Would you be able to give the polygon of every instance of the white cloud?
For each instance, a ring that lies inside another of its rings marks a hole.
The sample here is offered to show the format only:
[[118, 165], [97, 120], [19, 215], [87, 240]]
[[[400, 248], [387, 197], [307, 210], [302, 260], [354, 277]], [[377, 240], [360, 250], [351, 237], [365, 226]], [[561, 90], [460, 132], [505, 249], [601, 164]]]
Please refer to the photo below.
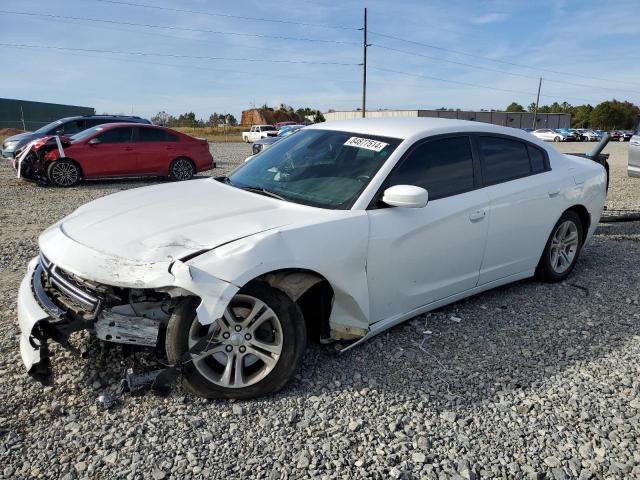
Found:
[[487, 13], [476, 17], [470, 20], [472, 24], [481, 25], [501, 22], [509, 18], [509, 14], [503, 13], [494, 12], [492, 13]]

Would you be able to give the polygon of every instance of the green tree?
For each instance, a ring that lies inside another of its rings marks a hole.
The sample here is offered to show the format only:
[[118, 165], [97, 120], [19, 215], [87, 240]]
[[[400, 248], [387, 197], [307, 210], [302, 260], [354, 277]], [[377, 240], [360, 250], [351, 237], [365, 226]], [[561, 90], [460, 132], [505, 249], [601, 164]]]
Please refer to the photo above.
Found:
[[577, 128], [585, 128], [590, 126], [590, 115], [594, 108], [590, 104], [575, 106], [575, 110], [572, 115], [572, 127]]
[[167, 126], [168, 126], [168, 122], [170, 118], [173, 118], [171, 116], [164, 111], [160, 111], [162, 112], [159, 112], [155, 115], [151, 117], [151, 122], [156, 125]]
[[525, 110], [523, 106], [516, 102], [512, 102], [511, 104], [506, 107], [506, 112], [525, 112]]

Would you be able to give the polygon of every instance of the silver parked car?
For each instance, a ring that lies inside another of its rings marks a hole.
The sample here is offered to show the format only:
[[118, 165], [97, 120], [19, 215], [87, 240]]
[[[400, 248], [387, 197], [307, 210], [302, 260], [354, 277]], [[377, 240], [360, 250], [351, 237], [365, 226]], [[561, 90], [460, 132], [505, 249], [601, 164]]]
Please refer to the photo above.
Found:
[[630, 140], [629, 146], [628, 161], [628, 176], [636, 177], [640, 177], [640, 122]]
[[531, 132], [531, 134], [542, 140], [547, 141], [555, 141], [553, 142], [567, 141], [568, 137], [564, 134], [555, 130], [551, 129], [539, 129]]

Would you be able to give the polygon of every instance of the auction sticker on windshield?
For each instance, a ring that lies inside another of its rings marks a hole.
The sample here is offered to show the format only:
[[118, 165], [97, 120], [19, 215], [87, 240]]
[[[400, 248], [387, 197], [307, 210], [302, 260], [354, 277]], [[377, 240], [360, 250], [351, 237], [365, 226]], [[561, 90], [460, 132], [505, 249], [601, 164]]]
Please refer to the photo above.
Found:
[[351, 137], [343, 144], [346, 146], [350, 146], [354, 147], [361, 148], [373, 151], [378, 152], [382, 151], [388, 144], [380, 141], [370, 139], [357, 137]]

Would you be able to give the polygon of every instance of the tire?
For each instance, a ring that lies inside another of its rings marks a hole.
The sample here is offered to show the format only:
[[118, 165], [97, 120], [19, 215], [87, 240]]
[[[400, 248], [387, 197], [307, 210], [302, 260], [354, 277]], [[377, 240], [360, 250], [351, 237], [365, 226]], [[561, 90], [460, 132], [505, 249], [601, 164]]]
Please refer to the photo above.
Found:
[[[175, 310], [168, 324], [166, 336], [166, 347], [168, 360], [174, 365], [198, 341], [210, 334], [214, 335], [215, 346], [205, 353], [205, 358], [183, 362], [183, 384], [187, 390], [196, 395], [207, 398], [224, 399], [232, 398], [245, 399], [267, 395], [278, 391], [290, 381], [302, 360], [307, 338], [305, 322], [299, 308], [284, 293], [265, 284], [254, 283], [242, 289], [234, 296], [224, 317], [210, 326], [203, 326], [198, 322], [196, 311], [200, 299], [192, 297], [182, 302]], [[241, 366], [241, 376], [235, 376], [237, 364]], [[252, 325], [243, 326], [241, 322], [252, 319]]]
[[75, 186], [82, 180], [82, 174], [80, 168], [73, 160], [66, 159], [52, 161], [47, 168], [47, 178], [50, 183], [58, 187], [66, 188]]
[[[538, 272], [540, 277], [547, 282], [553, 283], [562, 281], [568, 277], [575, 266], [584, 240], [583, 237], [582, 222], [577, 214], [573, 211], [569, 210], [564, 213], [555, 225], [545, 247], [538, 266]], [[559, 250], [564, 252], [564, 255], [558, 253]]]
[[196, 169], [194, 164], [189, 158], [185, 157], [178, 157], [172, 161], [169, 167], [169, 178], [173, 181], [183, 181], [192, 179], [196, 172]]
[[553, 141], [555, 142], [559, 142], [560, 141], [560, 137], [556, 137], [558, 136], [554, 137]]

